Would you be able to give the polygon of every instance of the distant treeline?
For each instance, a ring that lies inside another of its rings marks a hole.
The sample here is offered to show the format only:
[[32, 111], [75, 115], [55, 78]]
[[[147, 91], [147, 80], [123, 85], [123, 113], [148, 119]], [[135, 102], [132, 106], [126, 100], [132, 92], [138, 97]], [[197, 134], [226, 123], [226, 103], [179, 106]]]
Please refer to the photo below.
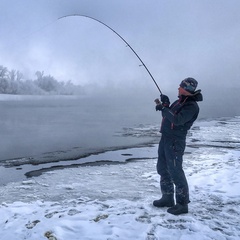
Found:
[[23, 74], [18, 71], [14, 70], [8, 70], [7, 68], [0, 65], [0, 94], [8, 94], [31, 95], [47, 95], [51, 94], [68, 95], [83, 94], [83, 87], [79, 86], [80, 85], [75, 85], [70, 81], [65, 82], [61, 82], [57, 81], [54, 77], [50, 75], [44, 76], [44, 72], [36, 71], [36, 79], [32, 80], [25, 80]]

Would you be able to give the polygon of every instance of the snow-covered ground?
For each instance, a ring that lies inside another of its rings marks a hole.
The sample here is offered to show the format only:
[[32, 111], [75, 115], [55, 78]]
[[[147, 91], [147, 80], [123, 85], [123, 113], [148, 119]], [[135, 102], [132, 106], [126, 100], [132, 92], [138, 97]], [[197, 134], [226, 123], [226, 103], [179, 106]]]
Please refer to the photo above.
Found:
[[[191, 202], [189, 206], [189, 214], [174, 216], [167, 213], [166, 208], [159, 209], [152, 206], [152, 201], [160, 197], [159, 184], [159, 177], [156, 172], [155, 168], [157, 153], [157, 145], [113, 151], [90, 156], [91, 160], [111, 160], [117, 162], [95, 165], [87, 165], [46, 172], [39, 176], [16, 182], [9, 183], [0, 187], [0, 232], [1, 240], [16, 239], [28, 239], [89, 240], [137, 239], [142, 240], [190, 240], [194, 239], [205, 240], [234, 240], [240, 239], [240, 227], [239, 223], [240, 213], [240, 127], [240, 117], [203, 121], [197, 122], [191, 131], [188, 138], [186, 153], [184, 157], [184, 167], [189, 182]], [[129, 129], [127, 134], [140, 134], [148, 131], [143, 125], [142, 128]]]

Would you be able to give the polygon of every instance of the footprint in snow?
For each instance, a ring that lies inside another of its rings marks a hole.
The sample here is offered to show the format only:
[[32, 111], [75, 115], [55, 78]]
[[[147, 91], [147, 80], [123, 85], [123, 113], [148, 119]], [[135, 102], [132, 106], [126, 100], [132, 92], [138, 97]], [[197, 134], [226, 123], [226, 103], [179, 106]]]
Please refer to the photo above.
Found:
[[36, 220], [32, 222], [29, 222], [25, 225], [27, 229], [31, 229], [35, 227], [40, 221], [41, 220]]

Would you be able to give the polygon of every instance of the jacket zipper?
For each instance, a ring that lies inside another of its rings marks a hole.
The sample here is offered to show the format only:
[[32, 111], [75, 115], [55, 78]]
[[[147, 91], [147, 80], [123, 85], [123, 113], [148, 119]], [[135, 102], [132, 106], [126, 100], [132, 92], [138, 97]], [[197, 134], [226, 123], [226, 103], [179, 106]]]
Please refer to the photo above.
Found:
[[[183, 105], [186, 101], [188, 98], [187, 96], [184, 101], [181, 103], [180, 100], [171, 108], [174, 109], [174, 107], [178, 105], [179, 103], [179, 105]], [[172, 122], [171, 124], [171, 129], [175, 128], [174, 127], [174, 125]], [[177, 112], [176, 110], [174, 113], [174, 116]]]

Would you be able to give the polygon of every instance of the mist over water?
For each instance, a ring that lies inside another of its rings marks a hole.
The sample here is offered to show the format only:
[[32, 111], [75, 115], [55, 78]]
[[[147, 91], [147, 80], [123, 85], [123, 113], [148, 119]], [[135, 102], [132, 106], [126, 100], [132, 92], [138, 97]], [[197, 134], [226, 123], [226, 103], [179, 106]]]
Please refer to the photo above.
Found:
[[[149, 141], [150, 139], [125, 138], [120, 136], [123, 129], [136, 126], [140, 124], [149, 124], [153, 122], [153, 116], [155, 115], [154, 108], [146, 112], [141, 108], [134, 107], [119, 99], [114, 99], [73, 96], [46, 96], [42, 97], [38, 96], [2, 96], [2, 101], [0, 102], [2, 115], [0, 122], [1, 139], [0, 143], [1, 147], [0, 160], [2, 160], [40, 155], [44, 153], [62, 151], [69, 151], [68, 157], [73, 158], [85, 153], [90, 153], [96, 150], [102, 150], [111, 147], [134, 145], [138, 143]], [[75, 148], [74, 154], [70, 152]]]

